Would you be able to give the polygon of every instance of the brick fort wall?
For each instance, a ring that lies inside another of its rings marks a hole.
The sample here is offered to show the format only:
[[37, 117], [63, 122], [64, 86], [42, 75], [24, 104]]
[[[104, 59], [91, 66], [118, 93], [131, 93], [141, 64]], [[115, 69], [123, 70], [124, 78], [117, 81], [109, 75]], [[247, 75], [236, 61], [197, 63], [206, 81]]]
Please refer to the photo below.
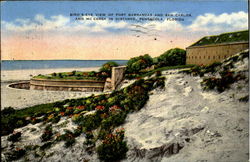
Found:
[[210, 64], [214, 62], [218, 62], [224, 60], [224, 59], [233, 55], [244, 50], [249, 48], [249, 46], [248, 42], [239, 43], [233, 43], [223, 44], [213, 45], [195, 46], [186, 48], [187, 55], [186, 56], [186, 64], [206, 65]]

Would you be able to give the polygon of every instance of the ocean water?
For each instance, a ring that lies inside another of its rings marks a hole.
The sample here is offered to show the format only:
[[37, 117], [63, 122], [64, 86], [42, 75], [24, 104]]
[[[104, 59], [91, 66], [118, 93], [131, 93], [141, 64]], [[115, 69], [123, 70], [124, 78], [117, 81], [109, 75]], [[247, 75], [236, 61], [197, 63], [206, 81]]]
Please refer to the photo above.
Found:
[[105, 63], [109, 61], [113, 61], [119, 64], [120, 65], [124, 65], [126, 64], [128, 60], [2, 60], [1, 63], [1, 70], [13, 70], [32, 69], [42, 69], [61, 68], [76, 68], [95, 67], [99, 67]]

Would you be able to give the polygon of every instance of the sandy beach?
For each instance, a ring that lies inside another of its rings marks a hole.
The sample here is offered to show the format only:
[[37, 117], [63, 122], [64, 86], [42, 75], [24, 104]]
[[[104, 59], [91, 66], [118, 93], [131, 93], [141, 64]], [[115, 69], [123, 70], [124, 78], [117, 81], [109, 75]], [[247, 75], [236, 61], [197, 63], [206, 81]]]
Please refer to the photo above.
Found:
[[33, 76], [35, 76], [39, 74], [49, 74], [55, 72], [64, 72], [76, 70], [79, 71], [98, 71], [99, 67], [91, 67], [89, 68], [81, 68], [59, 69], [40, 69], [30, 70], [32, 69], [26, 70], [11, 70], [1, 71], [1, 109], [5, 108], [10, 106], [14, 108], [19, 109], [38, 104], [48, 103], [62, 100], [67, 99], [84, 97], [89, 96], [93, 94], [97, 94], [102, 92], [81, 92], [59, 91], [46, 91], [32, 90], [16, 89], [8, 87], [9, 84], [15, 82], [26, 80], [28, 80]]

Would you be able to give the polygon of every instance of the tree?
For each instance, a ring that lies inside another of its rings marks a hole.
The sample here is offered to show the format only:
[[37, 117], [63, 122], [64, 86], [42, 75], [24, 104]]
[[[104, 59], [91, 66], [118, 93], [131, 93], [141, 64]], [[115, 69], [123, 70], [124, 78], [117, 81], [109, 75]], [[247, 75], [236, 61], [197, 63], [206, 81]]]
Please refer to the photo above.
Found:
[[115, 62], [111, 61], [110, 61], [106, 63], [102, 65], [102, 66], [99, 70], [100, 72], [104, 72], [108, 74], [108, 76], [111, 76], [112, 71], [112, 67], [116, 67], [120, 65]]
[[137, 73], [141, 70], [151, 66], [153, 64], [153, 60], [152, 57], [147, 54], [144, 54], [146, 55], [131, 58], [128, 62], [127, 65], [127, 72], [130, 73]]
[[157, 59], [156, 63], [158, 67], [168, 66], [185, 65], [186, 59], [186, 51], [182, 49], [178, 48], [173, 48], [175, 49], [171, 49], [165, 52], [157, 58]]

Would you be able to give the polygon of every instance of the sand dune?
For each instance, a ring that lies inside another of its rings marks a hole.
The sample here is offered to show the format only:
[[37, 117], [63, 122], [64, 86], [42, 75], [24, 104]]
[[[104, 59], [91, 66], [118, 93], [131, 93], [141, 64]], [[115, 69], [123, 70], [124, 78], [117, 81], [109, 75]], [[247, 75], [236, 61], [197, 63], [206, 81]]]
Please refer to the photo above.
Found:
[[200, 78], [176, 73], [172, 72], [172, 75], [166, 75], [166, 88], [164, 91], [160, 90], [154, 90], [145, 107], [138, 112], [131, 114], [127, 117], [126, 124], [122, 125], [126, 129], [125, 136], [128, 142], [129, 148], [131, 148], [127, 154], [127, 159], [123, 161], [138, 161], [142, 162], [147, 161], [182, 162], [183, 160], [187, 162], [202, 161], [231, 161], [238, 162], [248, 160], [248, 104], [237, 101], [240, 96], [248, 94], [247, 87], [240, 90], [232, 89], [219, 94], [219, 93], [212, 91], [209, 92], [203, 91], [200, 85]]

